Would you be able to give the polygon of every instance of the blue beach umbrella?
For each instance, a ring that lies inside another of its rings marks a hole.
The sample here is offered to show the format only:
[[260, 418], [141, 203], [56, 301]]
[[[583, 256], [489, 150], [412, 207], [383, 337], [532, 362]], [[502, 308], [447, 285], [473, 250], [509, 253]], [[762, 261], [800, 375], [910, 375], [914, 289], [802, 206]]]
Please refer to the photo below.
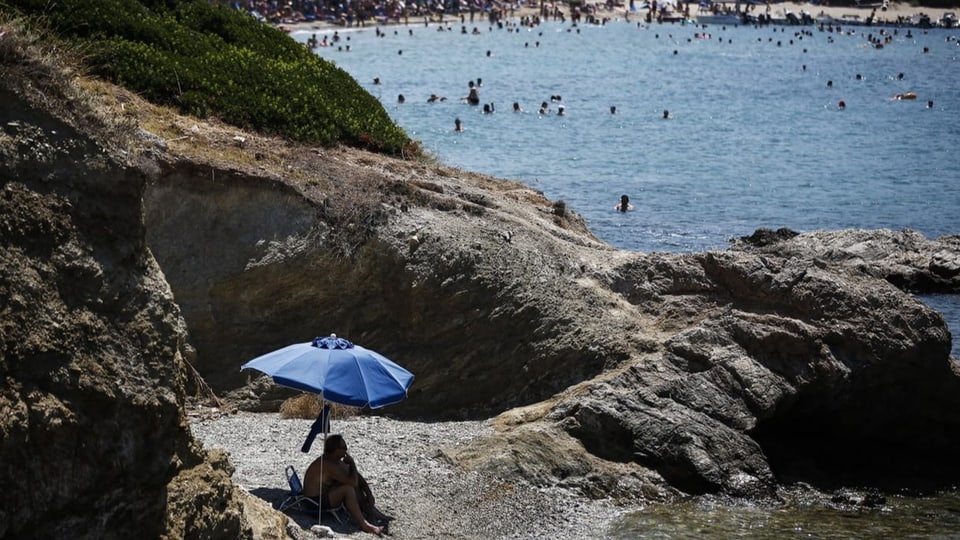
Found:
[[[240, 369], [256, 369], [270, 376], [276, 384], [295, 389], [319, 394], [323, 400], [350, 406], [377, 408], [396, 403], [404, 399], [413, 380], [413, 374], [377, 352], [358, 346], [347, 340], [333, 334], [325, 338], [316, 337], [310, 342], [294, 344], [258, 357], [243, 364]], [[308, 452], [317, 434], [323, 433], [325, 441], [329, 428], [329, 406], [324, 404], [301, 449], [304, 453]]]
[[335, 335], [323, 338], [318, 337], [310, 342], [294, 344], [258, 357], [242, 365], [241, 369], [253, 368], [271, 376], [276, 384], [295, 389], [320, 394], [324, 400], [349, 406], [378, 408], [399, 402], [405, 398], [414, 377], [410, 372], [376, 352], [356, 345]]
[[[250, 368], [258, 370], [272, 377], [275, 384], [303, 391], [319, 394], [323, 400], [348, 406], [378, 408], [404, 400], [414, 377], [410, 372], [376, 352], [356, 345], [334, 334], [325, 338], [318, 337], [310, 342], [294, 344], [258, 357], [242, 365], [241, 370]], [[313, 425], [302, 448], [303, 453], [308, 452], [317, 434], [329, 432], [329, 406], [321, 407], [321, 413]]]

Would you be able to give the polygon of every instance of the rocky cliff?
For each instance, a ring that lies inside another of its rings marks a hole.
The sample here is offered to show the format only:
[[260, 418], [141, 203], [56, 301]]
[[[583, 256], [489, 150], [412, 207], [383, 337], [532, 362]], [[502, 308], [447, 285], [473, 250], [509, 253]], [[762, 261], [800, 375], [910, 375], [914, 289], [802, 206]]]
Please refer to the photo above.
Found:
[[90, 136], [123, 133], [122, 126], [103, 123], [69, 74], [49, 64], [50, 55], [39, 55], [37, 43], [19, 39], [4, 28], [0, 35], [0, 269], [0, 499], [0, 538], [248, 538], [253, 535], [230, 478], [232, 469], [222, 452], [204, 452], [190, 435], [184, 409], [187, 370], [184, 360], [186, 327], [165, 278], [146, 245], [142, 201], [149, 166], [127, 157], [115, 140]]
[[[0, 279], [3, 392], [0, 536], [60, 535], [91, 536], [253, 537], [224, 457], [197, 449], [183, 413], [188, 358], [214, 388], [260, 403], [266, 398], [238, 367], [248, 359], [284, 345], [334, 332], [395, 359], [417, 375], [408, 400], [389, 409], [392, 415], [435, 419], [498, 416], [495, 439], [447, 452], [466, 467], [628, 499], [669, 496], [679, 491], [770, 498], [781, 480], [926, 488], [960, 478], [951, 453], [958, 442], [959, 379], [943, 318], [895, 286], [899, 280], [869, 264], [888, 248], [862, 249], [874, 239], [897, 237], [888, 231], [835, 233], [858, 241], [823, 252], [825, 237], [805, 236], [725, 251], [682, 255], [627, 253], [596, 240], [575, 213], [524, 185], [423, 162], [402, 162], [353, 150], [302, 147], [158, 109], [119, 89], [77, 77], [49, 74], [4, 47], [0, 182]], [[955, 279], [956, 239], [923, 240], [922, 255], [901, 260], [900, 269], [935, 268], [938, 283]]]

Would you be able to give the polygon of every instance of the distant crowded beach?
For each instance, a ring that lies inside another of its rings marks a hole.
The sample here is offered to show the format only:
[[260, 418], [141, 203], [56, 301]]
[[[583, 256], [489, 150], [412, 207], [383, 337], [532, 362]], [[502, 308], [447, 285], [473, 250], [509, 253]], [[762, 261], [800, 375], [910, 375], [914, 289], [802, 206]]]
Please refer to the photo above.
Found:
[[287, 30], [373, 27], [391, 24], [412, 25], [476, 22], [498, 23], [506, 19], [518, 18], [533, 24], [546, 21], [597, 24], [618, 20], [656, 22], [677, 24], [718, 23], [717, 15], [740, 16], [740, 21], [730, 17], [725, 23], [745, 22], [751, 24], [832, 23], [849, 25], [893, 25], [909, 27], [955, 27], [957, 23], [955, 14], [960, 8], [934, 8], [884, 0], [870, 2], [857, 0], [849, 5], [835, 5], [829, 0], [818, 2], [762, 2], [755, 0], [716, 2], [684, 2], [680, 0], [608, 0], [604, 2], [501, 2], [490, 0], [363, 0], [359, 1], [295, 0], [280, 1], [247, 0], [230, 2], [231, 6]]

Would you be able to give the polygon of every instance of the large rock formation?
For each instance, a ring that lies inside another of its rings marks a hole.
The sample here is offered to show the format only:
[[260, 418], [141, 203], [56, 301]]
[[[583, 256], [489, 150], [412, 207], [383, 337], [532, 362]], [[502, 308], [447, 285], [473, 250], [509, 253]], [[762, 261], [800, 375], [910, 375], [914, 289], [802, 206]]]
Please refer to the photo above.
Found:
[[185, 327], [168, 285], [146, 245], [142, 213], [145, 169], [123, 161], [119, 148], [105, 150], [88, 132], [117, 134], [86, 107], [76, 105], [82, 96], [58, 68], [43, 63], [52, 55], [38, 54], [34, 44], [7, 26], [0, 33], [0, 281], [0, 533], [0, 538], [249, 538], [253, 536], [230, 478], [233, 469], [222, 452], [204, 452], [190, 435], [184, 409], [187, 370], [184, 363]]

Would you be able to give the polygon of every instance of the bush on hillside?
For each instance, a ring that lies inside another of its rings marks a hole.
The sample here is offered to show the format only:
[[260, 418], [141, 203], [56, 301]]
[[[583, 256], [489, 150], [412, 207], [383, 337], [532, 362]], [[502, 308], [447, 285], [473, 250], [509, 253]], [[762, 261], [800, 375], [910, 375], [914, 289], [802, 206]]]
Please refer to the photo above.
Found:
[[340, 143], [397, 155], [415, 147], [402, 129], [392, 121], [380, 103], [344, 71], [315, 55], [285, 34], [242, 13], [199, 0], [100, 0], [94, 3], [82, 0], [59, 0], [56, 4], [43, 0], [0, 0], [0, 4], [43, 18], [55, 33], [82, 46], [93, 72], [130, 89], [159, 104], [175, 106], [184, 113], [204, 117], [212, 115], [240, 127], [283, 136], [299, 141], [330, 146]]

